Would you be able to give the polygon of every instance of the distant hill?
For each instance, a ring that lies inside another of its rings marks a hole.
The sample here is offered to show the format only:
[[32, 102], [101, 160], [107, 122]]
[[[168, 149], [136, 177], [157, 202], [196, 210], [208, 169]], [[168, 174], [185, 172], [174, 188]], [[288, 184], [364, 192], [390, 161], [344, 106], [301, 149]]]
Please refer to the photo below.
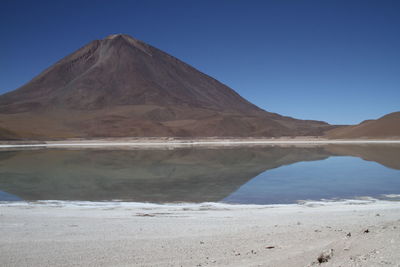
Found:
[[330, 138], [336, 138], [340, 139], [349, 138], [367, 138], [371, 139], [375, 138], [386, 139], [395, 138], [400, 139], [400, 112], [395, 112], [384, 116], [376, 120], [367, 120], [357, 125], [351, 126], [344, 126], [340, 127], [327, 131], [326, 136]]
[[220, 136], [243, 137], [252, 136], [259, 137], [321, 135], [331, 125], [320, 121], [300, 120], [265, 111], [247, 101], [230, 88], [172, 56], [165, 53], [160, 50], [127, 35], [119, 34], [109, 36], [102, 40], [93, 41], [51, 66], [25, 85], [16, 90], [0, 96], [0, 139], [44, 139], [78, 137], [199, 137]]

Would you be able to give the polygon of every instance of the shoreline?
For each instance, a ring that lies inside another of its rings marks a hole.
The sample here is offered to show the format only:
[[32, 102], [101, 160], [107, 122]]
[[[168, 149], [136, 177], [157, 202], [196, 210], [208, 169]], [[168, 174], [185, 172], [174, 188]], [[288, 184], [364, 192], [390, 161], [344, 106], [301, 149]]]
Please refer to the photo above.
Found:
[[360, 200], [337, 202], [309, 202], [302, 204], [274, 205], [228, 205], [211, 203], [174, 205], [134, 204], [128, 205], [121, 203], [90, 205], [81, 202], [74, 205], [53, 202], [49, 203], [16, 205], [0, 205], [0, 248], [1, 263], [6, 266], [319, 266], [318, 257], [325, 252], [329, 252], [330, 257], [324, 266], [393, 266], [400, 262], [400, 257], [398, 245], [400, 241], [400, 206], [399, 202]]
[[331, 207], [336, 206], [360, 205], [364, 206], [373, 205], [400, 205], [400, 194], [383, 194], [380, 198], [376, 198], [367, 196], [349, 199], [332, 199], [310, 200], [299, 200], [295, 203], [284, 203], [266, 204], [215, 202], [167, 202], [163, 203], [151, 202], [142, 202], [122, 201], [117, 199], [113, 200], [98, 201], [80, 200], [27, 200], [5, 201], [0, 201], [0, 207], [26, 207], [30, 206], [35, 207], [64, 207], [101, 208], [105, 208], [109, 207], [118, 208], [152, 209], [168, 209], [172, 210], [203, 209], [205, 207], [209, 207], [213, 210], [222, 209], [226, 210], [247, 209], [283, 208], [296, 208], [322, 206], [327, 206]]
[[217, 146], [232, 146], [267, 145], [318, 145], [341, 144], [400, 144], [400, 140], [374, 140], [368, 139], [346, 140], [313, 139], [250, 139], [196, 139], [186, 140], [150, 139], [138, 139], [123, 141], [125, 140], [109, 140], [100, 139], [96, 140], [74, 140], [52, 141], [0, 141], [0, 148], [51, 148], [74, 147], [157, 147], [181, 147], [208, 146], [212, 147]]
[[[329, 199], [318, 201], [302, 201], [296, 204], [238, 204], [213, 202], [195, 203], [166, 203], [126, 202], [116, 199], [112, 201], [61, 201], [57, 200], [35, 201], [4, 201], [0, 203], [0, 265], [9, 266], [173, 266], [364, 266], [394, 266], [400, 262], [400, 207], [399, 194], [381, 195], [386, 198]], [[385, 140], [193, 140], [156, 140], [73, 140], [34, 144], [7, 144], [12, 148], [24, 148], [35, 147], [39, 149], [52, 148], [100, 148], [105, 147], [121, 149], [125, 147], [141, 149], [152, 147], [156, 149], [180, 147], [208, 147], [264, 145], [280, 146], [342, 144], [400, 144], [400, 141]], [[323, 254], [328, 262], [321, 264], [318, 260]]]

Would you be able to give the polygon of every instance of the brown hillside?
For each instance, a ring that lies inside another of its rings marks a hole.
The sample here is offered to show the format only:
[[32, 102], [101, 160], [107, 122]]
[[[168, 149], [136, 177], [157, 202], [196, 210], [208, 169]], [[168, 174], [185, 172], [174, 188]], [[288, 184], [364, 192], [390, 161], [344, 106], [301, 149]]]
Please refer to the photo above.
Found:
[[357, 125], [351, 126], [345, 126], [333, 129], [328, 131], [326, 135], [327, 137], [332, 138], [344, 139], [345, 138], [367, 138], [371, 139], [375, 138], [386, 139], [400, 138], [400, 112], [395, 112], [384, 116], [376, 120], [368, 120], [361, 123]]
[[39, 139], [81, 137], [112, 137], [133, 136], [138, 137], [183, 136], [187, 137], [228, 136], [236, 137], [249, 136], [278, 136], [321, 135], [325, 129], [330, 127], [326, 122], [299, 120], [264, 111], [243, 98], [230, 88], [179, 60], [145, 43], [126, 35], [116, 34], [101, 40], [95, 40], [50, 67], [21, 88], [0, 96], [0, 139], [22, 138]]

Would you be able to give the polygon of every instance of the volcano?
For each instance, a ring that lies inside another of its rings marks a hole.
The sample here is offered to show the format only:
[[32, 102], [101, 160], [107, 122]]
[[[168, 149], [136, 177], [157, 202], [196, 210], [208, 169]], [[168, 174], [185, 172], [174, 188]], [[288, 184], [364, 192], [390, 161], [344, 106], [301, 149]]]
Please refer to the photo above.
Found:
[[122, 33], [109, 36], [102, 40], [93, 41], [51, 66], [25, 85], [0, 97], [0, 139], [36, 139], [110, 137], [264, 137], [320, 135], [331, 126], [323, 121], [300, 120], [265, 111], [244, 99], [232, 89], [174, 57], [143, 42]]

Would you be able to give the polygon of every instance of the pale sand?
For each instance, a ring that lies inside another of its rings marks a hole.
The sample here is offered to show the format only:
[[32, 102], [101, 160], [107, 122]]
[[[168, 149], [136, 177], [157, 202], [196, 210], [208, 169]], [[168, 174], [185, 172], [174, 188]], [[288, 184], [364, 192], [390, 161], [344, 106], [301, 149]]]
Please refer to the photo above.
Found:
[[310, 203], [303, 205], [258, 206], [210, 204], [186, 205], [171, 205], [91, 203], [69, 204], [64, 203], [46, 204], [0, 204], [0, 266], [300, 266], [319, 265], [316, 261], [322, 251], [333, 249], [333, 256], [321, 266], [400, 266], [400, 203], [379, 201], [349, 201], [340, 203]]

